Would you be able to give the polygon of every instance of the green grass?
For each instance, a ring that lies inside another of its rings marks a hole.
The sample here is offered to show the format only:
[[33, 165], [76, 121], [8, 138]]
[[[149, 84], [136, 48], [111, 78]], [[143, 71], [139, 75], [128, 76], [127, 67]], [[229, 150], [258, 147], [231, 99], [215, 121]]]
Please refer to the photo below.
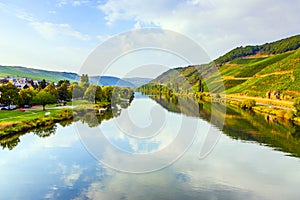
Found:
[[298, 70], [300, 69], [300, 49], [299, 49], [280, 61], [268, 66], [262, 70], [257, 74], [261, 75], [270, 74], [270, 73], [279, 72], [285, 71]]
[[264, 60], [265, 58], [266, 60], [266, 57], [263, 57], [259, 58], [238, 58], [229, 62], [232, 64], [249, 64]]
[[37, 118], [40, 118], [45, 117], [45, 113], [48, 112], [50, 112], [50, 117], [54, 117], [55, 116], [59, 113], [61, 109], [51, 109], [53, 110], [48, 110], [44, 111], [40, 110], [32, 110], [23, 112], [17, 111], [19, 110], [7, 111], [0, 111], [0, 124], [3, 122], [21, 122], [29, 120], [33, 120]]
[[262, 70], [268, 66], [273, 64], [276, 63], [292, 54], [294, 52], [288, 52], [288, 53], [276, 55], [270, 57], [257, 62], [246, 64], [242, 67], [241, 68], [237, 74], [235, 74], [235, 77], [251, 77]]

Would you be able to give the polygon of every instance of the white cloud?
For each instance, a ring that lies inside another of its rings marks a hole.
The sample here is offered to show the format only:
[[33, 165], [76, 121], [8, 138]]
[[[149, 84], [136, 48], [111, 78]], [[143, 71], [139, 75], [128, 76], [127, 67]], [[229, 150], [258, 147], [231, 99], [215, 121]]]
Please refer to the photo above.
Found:
[[82, 40], [89, 40], [89, 36], [85, 34], [80, 33], [80, 32], [75, 30], [68, 24], [58, 24], [47, 22], [43, 22], [33, 21], [35, 22], [30, 22], [30, 25], [39, 33], [44, 37], [48, 39], [53, 39], [59, 36], [69, 36]]
[[[45, 38], [48, 39], [53, 39], [57, 37], [66, 36], [75, 38], [81, 40], [85, 41], [90, 39], [89, 36], [78, 31], [73, 29], [70, 24], [61, 23], [59, 24], [50, 22], [42, 21], [41, 21], [37, 19], [31, 14], [21, 9], [17, 8], [12, 8], [7, 5], [5, 5], [10, 11], [12, 13], [18, 18], [25, 21], [26, 22]], [[48, 13], [54, 14], [57, 12], [55, 11], [48, 11]], [[61, 1], [59, 5], [63, 5], [65, 1]]]
[[70, 0], [60, 0], [56, 5], [56, 7], [63, 7], [69, 5], [73, 6], [75, 7], [80, 6], [84, 4], [86, 4], [90, 2], [89, 0], [74, 0], [76, 1]]
[[67, 5], [67, 1], [66, 0], [62, 0], [60, 1], [55, 5], [58, 7], [64, 7], [62, 6]]
[[208, 1], [200, 0], [192, 0], [176, 2], [170, 0], [156, 1], [154, 4], [153, 1], [143, 1], [143, 3], [137, 0], [128, 1], [124, 0], [116, 1], [109, 0], [98, 8], [106, 14], [105, 18], [109, 26], [119, 20], [135, 20], [135, 27], [139, 27], [139, 24], [152, 24], [188, 35], [194, 39], [208, 51], [210, 55], [215, 56], [221, 54], [230, 49], [242, 45], [252, 43], [254, 44], [267, 42], [298, 33], [299, 32], [300, 14], [297, 9], [300, 7], [300, 1], [260, 0], [247, 0], [243, 1], [233, 0], [212, 0]]

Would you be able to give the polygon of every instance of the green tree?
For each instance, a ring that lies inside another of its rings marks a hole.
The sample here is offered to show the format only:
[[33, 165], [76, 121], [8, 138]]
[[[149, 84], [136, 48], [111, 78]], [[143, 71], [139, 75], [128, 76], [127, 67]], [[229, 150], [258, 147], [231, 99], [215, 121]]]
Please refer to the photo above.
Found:
[[60, 100], [65, 101], [70, 100], [72, 96], [71, 92], [72, 91], [68, 90], [68, 85], [69, 85], [67, 81], [65, 81], [67, 80], [63, 81], [57, 89], [58, 97]]
[[78, 82], [77, 84], [76, 82], [72, 84], [70, 88], [72, 91], [74, 100], [75, 99], [82, 99], [84, 95], [84, 89], [78, 85]]
[[103, 100], [107, 102], [111, 102], [112, 97], [114, 89], [114, 87], [112, 86], [105, 86], [102, 88]]
[[102, 99], [102, 90], [100, 86], [96, 85], [92, 84], [94, 85], [90, 85], [86, 90], [84, 94], [84, 99], [88, 100], [88, 101], [96, 103], [97, 101], [101, 101]]
[[96, 88], [95, 99], [97, 101], [102, 101], [103, 97], [103, 94], [101, 86], [98, 86], [97, 84]]
[[48, 92], [55, 96], [56, 99], [58, 99], [59, 95], [58, 97], [58, 92], [55, 86], [54, 82], [52, 82], [44, 88], [44, 91]]
[[8, 83], [1, 86], [0, 85], [0, 90], [1, 94], [0, 103], [5, 105], [6, 106], [14, 104], [18, 104], [19, 98], [19, 93], [18, 95], [19, 89], [17, 87], [10, 82], [8, 82]]
[[31, 87], [30, 88], [22, 89], [19, 91], [19, 100], [18, 105], [22, 107], [24, 107], [24, 105], [31, 105], [32, 98], [36, 95], [37, 91], [35, 90]]
[[252, 99], [246, 99], [248, 100], [244, 100], [241, 105], [241, 108], [246, 109], [252, 110], [252, 106], [253, 108], [256, 104], [256, 101]]
[[59, 87], [64, 83], [66, 83], [68, 87], [69, 86], [71, 85], [69, 80], [59, 80], [57, 84], [57, 87]]
[[56, 97], [52, 94], [51, 93], [44, 90], [41, 90], [41, 91], [37, 93], [37, 95], [33, 97], [33, 102], [35, 103], [43, 106], [43, 110], [45, 111], [45, 106], [48, 104], [55, 103], [56, 101]]
[[89, 102], [94, 102], [95, 104], [96, 100], [95, 98], [96, 90], [96, 85], [90, 85], [86, 90], [84, 94], [84, 97], [82, 97], [86, 100], [91, 101]]
[[47, 85], [47, 83], [45, 79], [44, 79], [38, 83], [38, 89], [40, 90], [44, 89]]
[[82, 74], [81, 78], [80, 76], [80, 81], [79, 86], [83, 88], [84, 89], [84, 93], [85, 91], [89, 86], [90, 85], [89, 82], [89, 78], [87, 74]]

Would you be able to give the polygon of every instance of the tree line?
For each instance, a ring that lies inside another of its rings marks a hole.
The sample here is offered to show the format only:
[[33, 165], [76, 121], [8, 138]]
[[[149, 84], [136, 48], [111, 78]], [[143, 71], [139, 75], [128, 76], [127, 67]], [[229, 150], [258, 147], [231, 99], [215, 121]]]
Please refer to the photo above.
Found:
[[80, 82], [76, 82], [70, 83], [70, 80], [61, 80], [56, 84], [52, 82], [48, 84], [44, 79], [36, 86], [32, 86], [25, 88], [20, 89], [16, 86], [13, 83], [9, 82], [0, 86], [0, 104], [5, 106], [16, 105], [20, 107], [24, 107], [34, 105], [42, 105], [44, 111], [46, 104], [59, 103], [66, 104], [64, 103], [70, 101], [73, 99], [83, 99], [93, 103], [102, 102], [111, 102], [113, 93], [118, 92], [118, 95], [114, 95], [119, 99], [124, 98], [132, 98], [133, 94], [133, 90], [129, 88], [121, 88], [113, 86], [101, 86], [89, 83], [89, 78], [87, 74], [83, 74], [80, 78]]
[[245, 47], [241, 46], [234, 49], [222, 56], [216, 59], [215, 62], [216, 64], [221, 65], [236, 58], [238, 58], [258, 54], [256, 53], [267, 54], [277, 54], [284, 53], [291, 50], [295, 50], [299, 48], [300, 46], [300, 35], [296, 35], [288, 38], [269, 43], [263, 44], [264, 45], [247, 46]]

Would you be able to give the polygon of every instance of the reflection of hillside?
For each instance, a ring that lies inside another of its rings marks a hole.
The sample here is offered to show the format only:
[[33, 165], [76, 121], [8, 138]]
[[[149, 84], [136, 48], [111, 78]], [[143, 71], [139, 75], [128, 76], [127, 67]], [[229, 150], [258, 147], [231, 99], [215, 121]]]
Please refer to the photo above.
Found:
[[[226, 114], [222, 111], [224, 110], [223, 105], [206, 103], [206, 102], [199, 103], [195, 100], [186, 98], [181, 98], [176, 101], [169, 100], [164, 97], [158, 97], [152, 96], [151, 98], [153, 99], [163, 107], [172, 112], [181, 113], [187, 115], [187, 116], [198, 117], [207, 121], [222, 129], [223, 133], [231, 137], [231, 138], [249, 141], [255, 141], [261, 144], [264, 144], [274, 148], [288, 153], [296, 157], [300, 157], [300, 127], [290, 122], [270, 116], [266, 116], [252, 112], [243, 110], [230, 106], [226, 106]], [[220, 124], [220, 123], [225, 114], [225, 119], [224, 124]], [[215, 118], [215, 121], [210, 119]]]

